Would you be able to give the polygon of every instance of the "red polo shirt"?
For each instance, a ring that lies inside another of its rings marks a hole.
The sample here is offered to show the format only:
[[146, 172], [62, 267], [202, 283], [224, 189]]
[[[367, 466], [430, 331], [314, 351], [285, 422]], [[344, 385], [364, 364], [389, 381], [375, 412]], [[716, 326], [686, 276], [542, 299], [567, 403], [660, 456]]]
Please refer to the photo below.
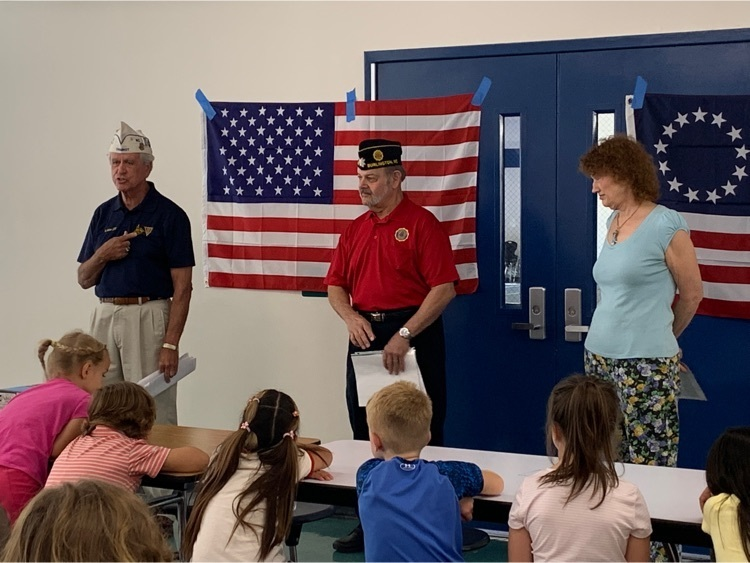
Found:
[[340, 237], [327, 275], [324, 281], [326, 285], [340, 286], [350, 293], [354, 309], [365, 311], [381, 311], [420, 306], [431, 288], [446, 283], [458, 281], [459, 277], [455, 264], [449, 238], [438, 220], [431, 212], [411, 202], [404, 193], [404, 200], [386, 217], [380, 220], [375, 213], [368, 211], [354, 220]]

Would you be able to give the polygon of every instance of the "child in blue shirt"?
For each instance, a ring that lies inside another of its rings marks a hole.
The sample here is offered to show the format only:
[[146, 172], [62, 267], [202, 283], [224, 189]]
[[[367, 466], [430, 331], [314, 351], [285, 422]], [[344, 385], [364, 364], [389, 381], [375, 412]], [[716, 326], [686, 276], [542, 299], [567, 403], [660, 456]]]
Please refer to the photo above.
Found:
[[371, 448], [374, 458], [364, 463], [357, 471], [357, 488], [360, 519], [365, 533], [365, 561], [463, 561], [461, 517], [470, 518], [471, 498], [477, 494], [496, 495], [502, 492], [504, 484], [502, 478], [492, 471], [482, 470], [473, 463], [453, 461], [426, 461], [419, 458], [421, 451], [429, 442], [432, 405], [428, 396], [411, 383], [399, 381], [380, 390], [368, 401], [366, 409]]

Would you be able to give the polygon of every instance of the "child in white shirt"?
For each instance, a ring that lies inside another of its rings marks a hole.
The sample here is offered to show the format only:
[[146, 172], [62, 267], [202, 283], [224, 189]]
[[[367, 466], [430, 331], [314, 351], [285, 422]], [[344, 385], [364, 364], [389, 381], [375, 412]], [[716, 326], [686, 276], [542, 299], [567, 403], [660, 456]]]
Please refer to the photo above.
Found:
[[187, 525], [183, 546], [183, 556], [194, 561], [286, 561], [282, 545], [290, 529], [298, 481], [308, 476], [326, 480], [332, 478], [323, 470], [331, 464], [332, 454], [328, 449], [318, 446], [303, 446], [296, 441], [299, 424], [299, 413], [294, 401], [285, 393], [275, 390], [265, 390], [252, 397], [243, 411], [239, 428], [220, 445], [209, 464]]

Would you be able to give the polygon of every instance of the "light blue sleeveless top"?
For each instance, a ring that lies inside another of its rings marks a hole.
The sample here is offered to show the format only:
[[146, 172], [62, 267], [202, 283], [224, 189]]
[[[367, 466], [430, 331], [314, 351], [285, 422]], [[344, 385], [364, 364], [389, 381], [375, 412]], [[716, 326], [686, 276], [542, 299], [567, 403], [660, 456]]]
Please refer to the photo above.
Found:
[[[669, 357], [676, 355], [679, 348], [672, 330], [673, 314], [671, 307], [675, 296], [676, 285], [666, 263], [665, 253], [675, 233], [680, 229], [689, 233], [686, 221], [679, 213], [658, 204], [627, 239], [614, 245], [606, 241], [593, 268], [593, 276], [601, 292], [600, 301], [595, 310], [585, 344], [586, 349], [595, 354], [616, 359]], [[615, 216], [614, 212], [607, 221], [608, 227]]]

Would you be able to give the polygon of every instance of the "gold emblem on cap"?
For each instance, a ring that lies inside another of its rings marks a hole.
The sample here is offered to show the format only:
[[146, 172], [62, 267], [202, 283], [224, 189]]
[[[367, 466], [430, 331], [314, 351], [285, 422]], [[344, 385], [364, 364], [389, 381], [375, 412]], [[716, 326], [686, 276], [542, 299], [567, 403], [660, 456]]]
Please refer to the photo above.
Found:
[[384, 156], [382, 151], [380, 149], [376, 149], [373, 153], [373, 156], [374, 160], [378, 162], [382, 161]]
[[403, 242], [407, 240], [409, 236], [409, 232], [405, 227], [404, 229], [403, 227], [396, 230], [394, 235], [396, 240], [400, 242]]

